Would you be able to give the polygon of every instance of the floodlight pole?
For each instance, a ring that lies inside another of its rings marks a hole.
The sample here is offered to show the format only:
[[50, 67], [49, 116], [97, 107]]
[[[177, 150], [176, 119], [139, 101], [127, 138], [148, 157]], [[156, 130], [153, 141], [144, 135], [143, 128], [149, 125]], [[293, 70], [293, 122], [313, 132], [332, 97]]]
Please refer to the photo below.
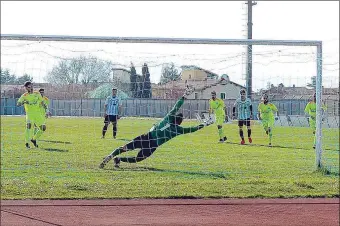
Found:
[[[247, 65], [246, 70], [247, 74], [246, 79], [246, 83], [247, 95], [251, 100], [252, 94], [252, 45], [248, 45], [247, 48]], [[253, 24], [252, 21], [252, 7], [258, 3], [251, 1], [253, 0], [248, 0], [246, 4], [247, 4], [248, 13], [247, 14], [248, 18], [247, 27], [247, 39], [250, 40], [252, 39], [252, 28]]]

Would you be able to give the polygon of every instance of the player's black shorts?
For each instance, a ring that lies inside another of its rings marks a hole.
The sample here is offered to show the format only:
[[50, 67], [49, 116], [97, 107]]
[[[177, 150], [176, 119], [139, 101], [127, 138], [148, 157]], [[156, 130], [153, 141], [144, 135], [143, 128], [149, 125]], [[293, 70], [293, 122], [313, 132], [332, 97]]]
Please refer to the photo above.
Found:
[[104, 123], [115, 122], [117, 122], [118, 116], [119, 115], [106, 115], [104, 121]]
[[240, 126], [240, 127], [244, 125], [246, 126], [250, 126], [250, 118], [245, 119], [247, 120], [238, 120], [238, 126]]

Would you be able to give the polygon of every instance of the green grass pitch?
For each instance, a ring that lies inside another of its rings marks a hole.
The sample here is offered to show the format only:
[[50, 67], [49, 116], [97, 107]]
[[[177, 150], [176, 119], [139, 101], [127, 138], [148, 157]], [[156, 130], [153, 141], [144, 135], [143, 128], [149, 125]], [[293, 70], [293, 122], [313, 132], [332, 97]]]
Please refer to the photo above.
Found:
[[[239, 146], [238, 128], [236, 124], [225, 125], [224, 130], [229, 142], [219, 145], [216, 126], [212, 125], [195, 133], [177, 137], [162, 146], [148, 159], [136, 164], [121, 163], [121, 169], [115, 169], [110, 161], [104, 170], [98, 168], [99, 162], [115, 148], [138, 135], [147, 132], [157, 120], [145, 120], [129, 118], [120, 120], [118, 126], [118, 135], [116, 140], [112, 139], [112, 126], [110, 126], [105, 139], [101, 139], [101, 131], [103, 124], [103, 118], [51, 118], [47, 120], [47, 130], [39, 142], [39, 148], [25, 149], [24, 140], [25, 117], [2, 117], [1, 118], [1, 199], [82, 199], [105, 198], [216, 198], [227, 197], [241, 198], [256, 197], [339, 197], [339, 130], [324, 129], [324, 165], [329, 169], [327, 173], [315, 170], [315, 152], [312, 148], [313, 137], [309, 128], [278, 127], [274, 129], [273, 147], [267, 147], [267, 138], [260, 125], [253, 126], [253, 145]], [[136, 155], [136, 150], [123, 155]], [[188, 121], [184, 126], [197, 123]]]

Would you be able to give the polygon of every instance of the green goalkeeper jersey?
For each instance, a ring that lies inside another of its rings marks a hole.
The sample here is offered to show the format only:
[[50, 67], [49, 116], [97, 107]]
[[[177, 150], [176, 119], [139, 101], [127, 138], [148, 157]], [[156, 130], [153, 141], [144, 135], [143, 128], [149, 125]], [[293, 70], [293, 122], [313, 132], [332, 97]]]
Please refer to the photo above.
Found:
[[184, 98], [183, 97], [179, 100], [178, 100], [174, 107], [163, 119], [163, 120], [151, 128], [150, 131], [152, 138], [156, 140], [158, 146], [162, 145], [163, 144], [176, 136], [188, 133], [192, 133], [200, 129], [200, 127], [198, 126], [185, 128], [174, 124], [176, 112], [180, 109], [184, 102]]

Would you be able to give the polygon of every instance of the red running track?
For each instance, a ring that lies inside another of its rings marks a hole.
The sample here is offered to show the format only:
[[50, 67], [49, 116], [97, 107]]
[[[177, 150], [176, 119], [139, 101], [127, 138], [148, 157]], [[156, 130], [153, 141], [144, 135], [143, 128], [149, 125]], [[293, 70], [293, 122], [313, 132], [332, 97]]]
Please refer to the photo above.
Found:
[[325, 199], [321, 198], [311, 199], [304, 199], [300, 198], [298, 199], [143, 199], [121, 200], [17, 200], [13, 201], [9, 200], [1, 200], [1, 226], [23, 226], [80, 225], [84, 226], [91, 225], [117, 225], [121, 226], [130, 225], [190, 225], [194, 226], [203, 225], [215, 226], [220, 225], [282, 225], [286, 226], [290, 225], [325, 226], [339, 226], [339, 198], [333, 198]]

